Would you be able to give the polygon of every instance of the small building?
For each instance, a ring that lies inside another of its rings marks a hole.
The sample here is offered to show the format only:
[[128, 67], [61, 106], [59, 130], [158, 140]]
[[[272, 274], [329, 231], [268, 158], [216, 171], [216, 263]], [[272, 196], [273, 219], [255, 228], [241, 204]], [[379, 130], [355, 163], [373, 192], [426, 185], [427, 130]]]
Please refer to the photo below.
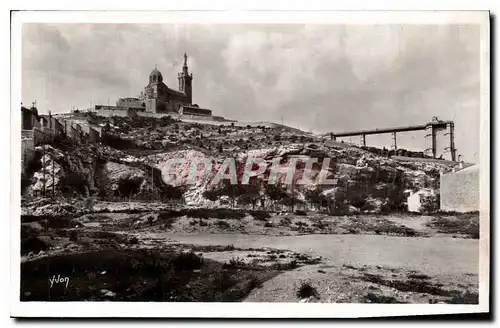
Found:
[[405, 194], [407, 197], [407, 201], [408, 211], [411, 212], [421, 212], [422, 202], [422, 200], [426, 197], [430, 196], [434, 196], [436, 193], [434, 189], [426, 188], [421, 189], [415, 192], [412, 190], [407, 190], [406, 189]]
[[40, 127], [39, 118], [38, 112], [36, 107], [32, 106], [31, 108], [27, 108], [23, 106], [21, 106], [22, 116], [22, 130], [32, 130], [35, 128]]
[[145, 103], [143, 102], [138, 98], [133, 98], [130, 97], [126, 98], [121, 98], [117, 101], [116, 106], [116, 108], [127, 109], [140, 112], [145, 111]]
[[105, 110], [125, 110], [125, 108], [123, 107], [112, 106], [106, 105], [95, 105], [95, 107], [94, 107], [96, 111]]
[[211, 116], [212, 114], [212, 110], [200, 108], [196, 106], [181, 106], [179, 110], [179, 114], [184, 115], [204, 116]]
[[442, 174], [440, 178], [440, 209], [444, 211], [453, 211], [460, 212], [479, 211], [480, 207], [480, 201], [479, 180], [480, 176], [479, 171], [479, 165], [475, 164], [464, 168], [462, 166], [452, 172], [446, 174]]

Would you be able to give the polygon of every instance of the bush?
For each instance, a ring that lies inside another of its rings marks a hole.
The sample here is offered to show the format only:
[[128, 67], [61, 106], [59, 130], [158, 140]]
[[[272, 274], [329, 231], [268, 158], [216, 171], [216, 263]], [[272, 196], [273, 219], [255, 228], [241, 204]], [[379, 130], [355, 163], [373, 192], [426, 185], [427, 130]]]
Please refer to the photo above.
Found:
[[223, 268], [239, 268], [244, 266], [245, 264], [245, 262], [238, 257], [234, 258], [231, 258], [229, 262], [228, 263], [224, 263]]
[[308, 227], [308, 224], [304, 222], [300, 221], [299, 221], [294, 224], [300, 227]]
[[255, 220], [262, 221], [267, 221], [271, 216], [270, 214], [266, 212], [254, 211], [252, 212], [250, 212], [250, 213]]
[[438, 229], [439, 232], [443, 233], [456, 234], [460, 234], [469, 236], [470, 238], [479, 239], [479, 235], [480, 231], [479, 226], [479, 213], [475, 213], [471, 214], [460, 214], [456, 216], [447, 217], [449, 216], [439, 216], [432, 219], [430, 223], [427, 224], [427, 226]]
[[163, 228], [166, 229], [171, 229], [173, 224], [179, 216], [181, 216], [179, 212], [175, 211], [162, 211], [158, 213], [158, 216], [159, 222], [163, 223]]
[[285, 217], [281, 219], [280, 224], [282, 226], [286, 226], [290, 225], [292, 221], [291, 220], [289, 217]]
[[86, 179], [84, 175], [76, 172], [71, 172], [60, 179], [61, 190], [64, 194], [73, 196], [72, 195], [75, 193], [79, 195], [86, 195], [88, 184]]
[[129, 243], [135, 245], [133, 244], [138, 244], [139, 242], [139, 241], [137, 237], [132, 237], [129, 241]]
[[319, 221], [314, 223], [313, 224], [312, 226], [322, 230], [323, 229], [327, 228], [327, 226], [323, 221]]
[[303, 280], [297, 290], [296, 294], [299, 299], [310, 298], [310, 297], [319, 298], [319, 295], [316, 289], [311, 283]]
[[301, 210], [296, 210], [295, 213], [295, 215], [304, 216], [308, 215], [307, 214], [305, 211]]
[[226, 229], [230, 228], [230, 226], [227, 222], [222, 220], [218, 220], [216, 223], [217, 226], [222, 229]]
[[70, 233], [69, 240], [72, 241], [76, 242], [78, 239], [78, 232], [76, 230], [72, 230]]
[[29, 252], [38, 253], [38, 252], [48, 250], [49, 246], [46, 242], [37, 237], [32, 237], [30, 238], [22, 241], [21, 244], [21, 253], [24, 254], [28, 254]]
[[147, 221], [148, 219], [148, 223], [150, 224], [151, 227], [153, 225], [154, 221], [154, 216], [148, 216]]
[[200, 269], [204, 262], [202, 256], [197, 254], [192, 251], [188, 252], [183, 252], [176, 255], [172, 260], [172, 264], [176, 270], [186, 271], [187, 270], [195, 270]]
[[132, 140], [123, 138], [117, 135], [107, 134], [103, 134], [101, 141], [104, 145], [107, 145], [113, 148], [123, 150], [128, 149], [132, 149], [137, 148], [137, 145]]
[[424, 196], [421, 201], [421, 209], [422, 213], [431, 214], [433, 214], [440, 210], [440, 199], [439, 195], [430, 195], [428, 196]]

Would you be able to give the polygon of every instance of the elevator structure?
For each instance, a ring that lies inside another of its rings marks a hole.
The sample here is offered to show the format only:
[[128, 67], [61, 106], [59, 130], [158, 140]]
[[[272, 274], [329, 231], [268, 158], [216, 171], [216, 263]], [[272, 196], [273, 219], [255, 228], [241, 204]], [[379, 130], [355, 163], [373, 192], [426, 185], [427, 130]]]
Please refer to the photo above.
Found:
[[456, 161], [456, 151], [454, 137], [454, 121], [444, 121], [440, 120], [436, 117], [433, 117], [432, 121], [426, 124], [400, 127], [376, 129], [344, 132], [337, 133], [331, 132], [330, 136], [332, 140], [343, 137], [361, 136], [363, 146], [366, 146], [366, 135], [387, 134], [392, 134], [393, 144], [394, 150], [397, 150], [397, 133], [415, 131], [425, 131], [425, 147], [424, 154], [430, 157]]

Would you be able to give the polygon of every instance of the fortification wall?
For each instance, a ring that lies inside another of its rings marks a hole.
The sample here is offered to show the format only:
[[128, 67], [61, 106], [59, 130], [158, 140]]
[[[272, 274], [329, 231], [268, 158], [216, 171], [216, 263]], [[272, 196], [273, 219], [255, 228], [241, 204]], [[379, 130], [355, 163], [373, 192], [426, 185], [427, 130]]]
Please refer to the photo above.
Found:
[[120, 117], [131, 117], [135, 116], [136, 112], [135, 111], [123, 110], [115, 110], [101, 109], [96, 112], [96, 113], [98, 116], [107, 117], [119, 116]]
[[35, 130], [24, 130], [24, 128], [21, 132], [21, 139], [33, 139], [34, 131]]
[[440, 206], [441, 210], [446, 211], [466, 212], [479, 210], [479, 169], [477, 165], [472, 166], [472, 167], [459, 171], [441, 175], [440, 180]]
[[48, 143], [54, 140], [54, 136], [55, 134], [50, 129], [44, 128], [46, 129], [34, 129], [33, 132], [33, 139], [34, 145], [40, 145], [38, 144]]
[[143, 117], [160, 118], [162, 118], [168, 116], [173, 118], [178, 120], [179, 116], [177, 113], [161, 113], [143, 112], [139, 112], [138, 111], [137, 116]]
[[197, 115], [181, 114], [183, 115], [179, 115], [179, 119], [183, 120], [200, 121], [214, 121], [214, 117], [213, 116], [203, 115]]
[[30, 162], [34, 159], [35, 155], [35, 146], [32, 138], [25, 138], [27, 139], [22, 139], [21, 144], [22, 153], [21, 160], [22, 169], [24, 170], [26, 164]]

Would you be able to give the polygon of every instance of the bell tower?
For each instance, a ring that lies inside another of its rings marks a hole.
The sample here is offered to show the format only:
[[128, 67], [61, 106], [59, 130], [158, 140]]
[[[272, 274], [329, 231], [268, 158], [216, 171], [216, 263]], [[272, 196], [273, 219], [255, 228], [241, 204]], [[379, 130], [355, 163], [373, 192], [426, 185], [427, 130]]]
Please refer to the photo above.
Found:
[[178, 73], [179, 91], [185, 94], [188, 98], [190, 104], [192, 104], [192, 83], [193, 75], [188, 73], [187, 59], [187, 55], [185, 52], [184, 57], [184, 61], [182, 69], [182, 72]]

